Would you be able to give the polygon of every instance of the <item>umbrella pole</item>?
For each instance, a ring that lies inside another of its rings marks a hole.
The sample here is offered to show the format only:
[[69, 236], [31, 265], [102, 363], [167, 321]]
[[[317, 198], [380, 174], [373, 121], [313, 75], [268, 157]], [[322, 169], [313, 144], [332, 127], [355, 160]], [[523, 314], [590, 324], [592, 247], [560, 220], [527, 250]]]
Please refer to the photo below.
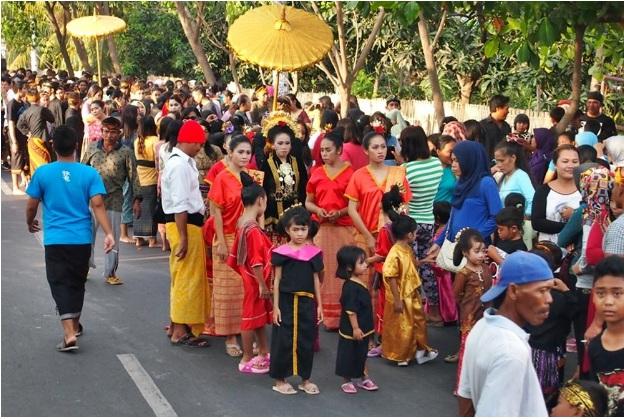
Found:
[[97, 35], [95, 38], [96, 46], [97, 67], [98, 69], [98, 85], [102, 86], [101, 85], [102, 83], [101, 80], [101, 74], [100, 61], [99, 42]]
[[273, 101], [273, 108], [272, 106], [273, 111], [277, 111], [277, 101], [279, 82], [279, 73], [275, 70], [273, 70], [273, 86], [274, 90]]

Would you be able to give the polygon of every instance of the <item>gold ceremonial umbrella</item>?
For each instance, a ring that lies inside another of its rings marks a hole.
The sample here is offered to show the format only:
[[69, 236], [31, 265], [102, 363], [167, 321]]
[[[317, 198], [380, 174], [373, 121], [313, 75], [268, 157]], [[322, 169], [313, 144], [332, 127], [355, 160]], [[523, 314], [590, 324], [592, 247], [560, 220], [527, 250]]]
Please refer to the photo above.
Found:
[[121, 19], [113, 16], [103, 15], [98, 15], [94, 14], [93, 16], [88, 16], [74, 19], [67, 24], [67, 30], [72, 36], [82, 38], [94, 38], [96, 43], [96, 50], [98, 73], [98, 83], [101, 84], [101, 77], [99, 43], [99, 38], [126, 30], [126, 23]]
[[[241, 60], [247, 61], [265, 68], [280, 71], [293, 71], [311, 66], [322, 60], [333, 44], [333, 35], [330, 27], [317, 16], [302, 10], [287, 6], [269, 5], [250, 10], [236, 20], [229, 28], [227, 40], [230, 47]], [[275, 87], [273, 106], [274, 111], [276, 107], [277, 91], [277, 76], [274, 80]]]

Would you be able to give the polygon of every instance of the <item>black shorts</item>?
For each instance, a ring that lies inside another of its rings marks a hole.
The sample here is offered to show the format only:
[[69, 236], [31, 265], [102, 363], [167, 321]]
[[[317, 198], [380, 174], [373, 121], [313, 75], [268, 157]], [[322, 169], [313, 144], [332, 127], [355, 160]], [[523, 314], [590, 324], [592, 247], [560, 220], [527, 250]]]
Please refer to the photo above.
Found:
[[91, 244], [82, 244], [78, 245], [45, 245], [45, 252], [46, 272], [52, 295], [57, 307], [58, 312], [62, 320], [72, 319], [80, 317], [83, 305], [86, 279], [89, 269], [89, 261], [91, 250]]

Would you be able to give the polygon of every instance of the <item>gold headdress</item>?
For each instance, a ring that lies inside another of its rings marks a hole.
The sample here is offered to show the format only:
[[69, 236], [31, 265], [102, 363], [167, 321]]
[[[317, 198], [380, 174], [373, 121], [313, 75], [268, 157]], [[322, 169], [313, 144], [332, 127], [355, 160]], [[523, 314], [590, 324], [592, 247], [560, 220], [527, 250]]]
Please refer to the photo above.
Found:
[[291, 210], [299, 207], [303, 207], [304, 206], [300, 203], [298, 203], [291, 205], [291, 206], [279, 214], [279, 218], [281, 218], [287, 213]]
[[294, 133], [296, 138], [300, 138], [300, 131], [298, 126], [288, 113], [281, 111], [276, 111], [269, 114], [262, 122], [262, 133], [269, 143], [268, 134], [269, 130], [274, 127], [278, 125], [283, 126], [288, 126]]
[[596, 410], [592, 399], [588, 392], [578, 383], [570, 380], [565, 386], [563, 386], [560, 392], [561, 396], [571, 405], [576, 407], [582, 410], [584, 416], [588, 416], [592, 417], [596, 416]]

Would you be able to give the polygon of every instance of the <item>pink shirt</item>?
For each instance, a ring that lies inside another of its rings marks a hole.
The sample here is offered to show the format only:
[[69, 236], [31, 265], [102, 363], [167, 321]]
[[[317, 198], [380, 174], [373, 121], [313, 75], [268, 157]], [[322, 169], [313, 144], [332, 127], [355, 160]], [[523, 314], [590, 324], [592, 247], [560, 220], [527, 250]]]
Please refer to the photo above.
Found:
[[356, 170], [367, 165], [369, 163], [369, 159], [361, 145], [354, 143], [344, 143], [343, 148], [341, 159], [350, 163], [354, 170]]

